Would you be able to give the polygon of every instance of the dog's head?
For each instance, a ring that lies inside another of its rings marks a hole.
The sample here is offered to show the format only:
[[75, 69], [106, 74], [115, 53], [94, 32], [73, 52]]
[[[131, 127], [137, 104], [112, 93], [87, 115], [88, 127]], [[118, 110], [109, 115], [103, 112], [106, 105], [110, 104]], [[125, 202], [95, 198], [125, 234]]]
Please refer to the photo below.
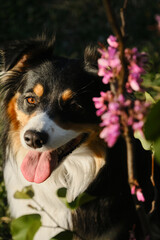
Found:
[[66, 152], [72, 151], [75, 147], [83, 141], [86, 136], [96, 131], [99, 120], [96, 115], [94, 105], [92, 99], [94, 96], [98, 96], [103, 87], [101, 81], [97, 75], [96, 62], [96, 52], [88, 48], [85, 51], [84, 58], [81, 60], [70, 59], [54, 56], [54, 45], [53, 41], [49, 42], [44, 39], [39, 39], [28, 41], [16, 42], [4, 48], [3, 53], [4, 66], [2, 80], [2, 89], [4, 93], [4, 100], [3, 105], [8, 122], [8, 137], [7, 141], [10, 140], [15, 156], [21, 147], [27, 150], [26, 155], [22, 163], [21, 168], [23, 174], [28, 181], [43, 182], [49, 176], [51, 172], [58, 164], [58, 160], [55, 153], [55, 149], [62, 149]]

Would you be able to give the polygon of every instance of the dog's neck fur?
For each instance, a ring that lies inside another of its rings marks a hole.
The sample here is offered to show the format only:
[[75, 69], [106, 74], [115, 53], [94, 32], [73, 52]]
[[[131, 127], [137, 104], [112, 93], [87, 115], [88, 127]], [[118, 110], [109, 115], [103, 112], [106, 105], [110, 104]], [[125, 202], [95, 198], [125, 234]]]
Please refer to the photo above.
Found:
[[[90, 184], [95, 178], [100, 169], [104, 164], [105, 156], [101, 157], [97, 157], [89, 147], [82, 143], [78, 148], [76, 148], [73, 152], [66, 156], [64, 160], [61, 164], [51, 175], [46, 181], [40, 184], [32, 184], [35, 194], [35, 200], [54, 218], [50, 219], [45, 212], [40, 212], [42, 219], [43, 224], [46, 225], [52, 226], [55, 228], [50, 230], [44, 231], [44, 239], [48, 239], [63, 230], [61, 228], [57, 228], [56, 224], [57, 225], [63, 228], [68, 229], [72, 229], [72, 225], [71, 214], [70, 210], [57, 198], [56, 192], [59, 188], [63, 187], [67, 188], [67, 200], [70, 202], [74, 200], [78, 195], [86, 190]], [[8, 194], [8, 198], [10, 206], [11, 213], [13, 217], [18, 217], [21, 215], [33, 213], [37, 212], [37, 211], [28, 207], [29, 204], [35, 207], [37, 207], [33, 201], [33, 200], [23, 200], [13, 198], [14, 193], [18, 190], [22, 190], [23, 186], [32, 185], [24, 179], [21, 172], [19, 167], [26, 152], [24, 152], [24, 148], [19, 149], [19, 152], [17, 153], [16, 160], [13, 157], [12, 149], [8, 147], [7, 152], [7, 157], [9, 161], [6, 158], [6, 162], [4, 170], [4, 176], [5, 180], [6, 188], [9, 189]], [[42, 239], [43, 232], [39, 231], [36, 239]], [[56, 223], [53, 222], [55, 218]], [[45, 201], [47, 203], [45, 206]]]

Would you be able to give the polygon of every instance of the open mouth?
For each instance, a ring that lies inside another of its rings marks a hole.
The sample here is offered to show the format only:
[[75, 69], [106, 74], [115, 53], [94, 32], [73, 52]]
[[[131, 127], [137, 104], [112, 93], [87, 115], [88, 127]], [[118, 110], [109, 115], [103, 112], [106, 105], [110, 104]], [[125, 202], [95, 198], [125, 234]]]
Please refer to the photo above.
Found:
[[30, 182], [41, 183], [45, 181], [57, 167], [64, 158], [66, 156], [72, 152], [75, 149], [82, 143], [87, 139], [88, 134], [84, 133], [73, 139], [64, 145], [58, 148], [58, 149], [41, 152], [34, 150], [29, 151], [23, 160], [22, 164], [21, 165], [21, 171], [25, 179]]

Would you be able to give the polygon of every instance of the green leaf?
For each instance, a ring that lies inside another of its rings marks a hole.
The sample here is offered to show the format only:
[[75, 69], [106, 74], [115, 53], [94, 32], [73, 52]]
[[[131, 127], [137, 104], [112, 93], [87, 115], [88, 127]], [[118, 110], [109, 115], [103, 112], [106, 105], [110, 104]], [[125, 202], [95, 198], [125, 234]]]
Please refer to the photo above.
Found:
[[57, 194], [59, 198], [66, 198], [67, 193], [67, 189], [65, 188], [61, 188], [57, 190]]
[[75, 209], [83, 205], [84, 204], [85, 204], [95, 199], [96, 197], [89, 195], [89, 194], [85, 192], [81, 194], [75, 199], [76, 200], [70, 203], [69, 204], [69, 205], [71, 209]]
[[16, 191], [14, 195], [14, 198], [19, 199], [29, 199], [33, 198], [34, 194], [34, 192], [32, 186], [30, 185], [31, 186], [27, 186], [22, 189], [22, 191]]
[[147, 92], [145, 92], [145, 94], [146, 102], [153, 103], [155, 103], [155, 101], [151, 95]]
[[147, 140], [153, 141], [160, 137], [160, 120], [159, 122], [160, 114], [160, 101], [158, 101], [151, 109], [149, 113], [145, 123], [144, 126], [144, 133]]
[[13, 239], [14, 240], [32, 240], [36, 232], [37, 232], [41, 225], [41, 220], [40, 222], [41, 216], [38, 214], [31, 214], [29, 215], [25, 215], [13, 220], [11, 223], [11, 231]]
[[64, 203], [69, 209], [74, 210], [81, 206], [82, 205], [95, 199], [95, 197], [90, 195], [89, 194], [84, 192], [85, 193], [80, 194], [74, 201], [70, 202], [68, 202], [66, 197], [67, 195], [67, 189], [65, 188], [60, 188], [59, 190], [58, 188], [57, 194], [58, 196]]
[[73, 238], [73, 232], [72, 232], [68, 230], [67, 230], [65, 231], [64, 231], [55, 236], [56, 237], [51, 238], [51, 240], [72, 240]]
[[154, 154], [156, 159], [159, 164], [160, 164], [160, 137], [155, 141], [153, 147], [154, 145]]
[[145, 150], [152, 150], [153, 146], [153, 143], [149, 141], [146, 140], [145, 137], [143, 137], [139, 131], [137, 131], [134, 133], [134, 137], [140, 140], [140, 141], [142, 145]]

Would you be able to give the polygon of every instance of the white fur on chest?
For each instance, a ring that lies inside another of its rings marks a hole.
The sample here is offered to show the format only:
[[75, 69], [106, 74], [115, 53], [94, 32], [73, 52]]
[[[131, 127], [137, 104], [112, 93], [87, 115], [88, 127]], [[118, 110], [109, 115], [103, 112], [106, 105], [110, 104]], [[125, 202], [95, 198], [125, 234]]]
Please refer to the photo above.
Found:
[[[36, 235], [35, 240], [48, 240], [64, 229], [57, 228], [57, 224], [63, 228], [68, 229], [72, 229], [72, 224], [71, 213], [69, 209], [58, 198], [56, 194], [57, 190], [62, 187], [67, 187], [67, 197], [68, 201], [74, 200], [80, 193], [84, 192], [97, 175], [98, 170], [96, 161], [99, 161], [93, 155], [92, 151], [85, 146], [81, 146], [72, 152], [72, 154], [68, 155], [61, 164], [56, 170], [52, 172], [51, 176], [44, 182], [39, 184], [31, 183], [25, 180], [21, 172], [19, 167], [24, 157], [21, 150], [17, 156], [17, 160], [13, 159], [11, 151], [8, 151], [8, 157], [4, 170], [4, 175], [11, 215], [16, 218], [22, 215], [26, 214], [37, 213], [37, 211], [28, 207], [29, 204], [35, 207], [37, 207], [33, 200], [26, 200], [14, 199], [13, 194], [18, 190], [22, 190], [23, 186], [32, 185], [34, 190], [35, 195], [35, 199], [45, 210], [48, 213], [52, 216], [52, 219], [44, 212], [41, 211], [40, 214], [42, 218], [43, 225], [48, 226], [54, 228], [41, 227], [40, 231]], [[103, 160], [99, 167], [100, 168], [104, 165]]]

